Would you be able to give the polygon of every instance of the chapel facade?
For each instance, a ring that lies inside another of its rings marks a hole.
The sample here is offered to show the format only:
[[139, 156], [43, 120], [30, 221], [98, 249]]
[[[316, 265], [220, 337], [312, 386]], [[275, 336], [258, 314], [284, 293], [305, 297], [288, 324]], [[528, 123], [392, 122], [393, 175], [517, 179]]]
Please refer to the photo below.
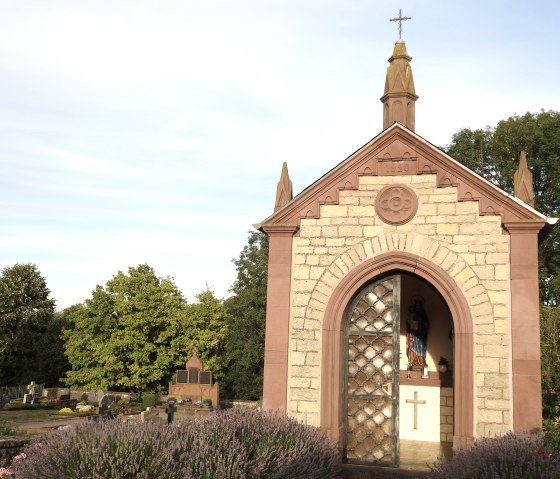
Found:
[[263, 407], [282, 411], [310, 425], [319, 427], [338, 443], [347, 462], [398, 466], [401, 440], [428, 441], [460, 447], [469, 444], [474, 438], [541, 427], [541, 400], [537, 234], [548, 220], [530, 205], [533, 189], [523, 153], [514, 198], [476, 174], [415, 133], [415, 103], [417, 98], [406, 44], [399, 39], [389, 60], [383, 97], [383, 131], [294, 198], [285, 164], [277, 191], [275, 212], [257, 226], [269, 236], [269, 251]]

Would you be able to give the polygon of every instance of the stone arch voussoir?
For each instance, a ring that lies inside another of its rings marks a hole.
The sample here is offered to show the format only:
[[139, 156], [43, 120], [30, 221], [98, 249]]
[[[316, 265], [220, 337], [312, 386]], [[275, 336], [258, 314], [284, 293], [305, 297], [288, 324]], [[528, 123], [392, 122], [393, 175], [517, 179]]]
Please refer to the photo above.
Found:
[[[402, 232], [395, 230], [373, 238], [369, 238], [354, 245], [336, 257], [318, 280], [311, 293], [311, 298], [314, 302], [314, 309], [323, 313], [330, 297], [340, 281], [352, 274], [354, 269], [367, 260], [373, 259], [392, 252], [401, 252], [423, 258], [439, 267], [452, 278], [455, 284], [450, 286], [460, 289], [464, 295], [469, 307], [475, 307], [471, 314], [476, 318], [492, 308], [488, 294], [474, 271], [464, 259], [457, 253], [448, 248], [446, 244], [415, 232]], [[320, 303], [322, 307], [318, 305], [316, 301]]]

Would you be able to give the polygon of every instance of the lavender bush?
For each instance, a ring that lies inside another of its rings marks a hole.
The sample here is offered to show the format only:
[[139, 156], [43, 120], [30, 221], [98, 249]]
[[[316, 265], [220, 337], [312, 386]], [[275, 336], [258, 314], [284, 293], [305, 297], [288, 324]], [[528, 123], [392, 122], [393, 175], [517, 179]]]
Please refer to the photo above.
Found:
[[86, 423], [66, 430], [56, 431], [34, 440], [28, 450], [26, 460], [12, 465], [17, 479], [41, 477], [48, 479], [62, 478], [69, 479], [95, 478], [112, 479], [153, 479], [157, 478], [176, 479], [257, 479], [288, 478], [325, 479], [336, 478], [340, 470], [340, 456], [336, 448], [315, 429], [301, 424], [284, 416], [250, 410], [230, 410], [217, 413], [203, 420], [187, 421], [173, 425], [121, 423], [114, 422]]
[[518, 433], [518, 434], [509, 433], [503, 436], [479, 439], [471, 448], [458, 451], [450, 462], [446, 464], [435, 464], [427, 477], [431, 479], [560, 479], [560, 464], [557, 459], [551, 452], [544, 449], [544, 440], [541, 434]]

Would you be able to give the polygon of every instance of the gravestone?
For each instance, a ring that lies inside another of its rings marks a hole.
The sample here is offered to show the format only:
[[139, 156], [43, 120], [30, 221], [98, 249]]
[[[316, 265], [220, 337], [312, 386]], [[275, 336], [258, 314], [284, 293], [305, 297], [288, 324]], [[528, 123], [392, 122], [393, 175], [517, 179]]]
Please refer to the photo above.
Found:
[[58, 400], [59, 395], [58, 394], [58, 388], [45, 388], [43, 391], [43, 395], [50, 401], [54, 401]]
[[174, 419], [174, 415], [177, 410], [176, 404], [174, 400], [169, 400], [167, 404], [166, 410], [167, 418], [167, 424], [172, 424]]
[[104, 407], [109, 408], [113, 403], [113, 401], [112, 396], [108, 395], [103, 395], [100, 400], [99, 403], [100, 407]]
[[29, 404], [34, 404], [36, 399], [40, 397], [40, 393], [42, 390], [42, 386], [37, 385], [35, 381], [31, 381], [27, 387], [26, 386], [27, 392], [28, 393], [24, 395], [24, 403]]

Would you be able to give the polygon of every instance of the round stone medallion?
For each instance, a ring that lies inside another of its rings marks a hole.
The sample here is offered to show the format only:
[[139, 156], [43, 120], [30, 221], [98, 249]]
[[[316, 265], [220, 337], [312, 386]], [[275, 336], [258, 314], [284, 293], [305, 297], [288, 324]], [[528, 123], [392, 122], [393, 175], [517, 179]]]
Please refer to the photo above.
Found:
[[383, 188], [379, 193], [375, 202], [375, 210], [379, 217], [386, 223], [393, 225], [401, 225], [406, 223], [412, 219], [416, 213], [418, 208], [418, 199], [415, 193], [410, 187], [403, 185], [391, 185]]

